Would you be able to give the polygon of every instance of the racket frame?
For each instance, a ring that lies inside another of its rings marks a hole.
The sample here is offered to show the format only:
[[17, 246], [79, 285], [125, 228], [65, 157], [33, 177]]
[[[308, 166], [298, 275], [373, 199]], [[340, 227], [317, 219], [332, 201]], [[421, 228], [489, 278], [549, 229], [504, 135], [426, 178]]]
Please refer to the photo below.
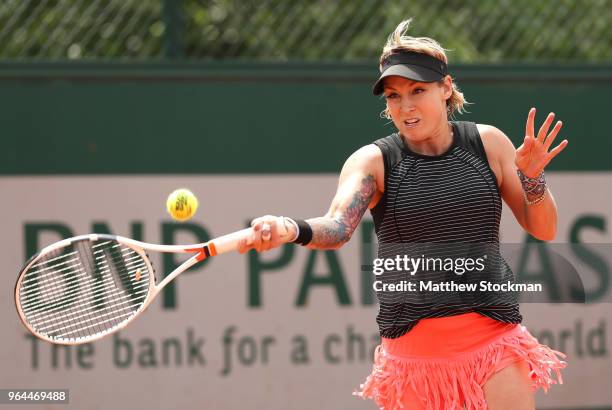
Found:
[[[15, 303], [20, 319], [29, 331], [38, 338], [54, 344], [71, 345], [77, 345], [94, 341], [123, 329], [137, 317], [144, 312], [157, 295], [166, 285], [180, 274], [199, 262], [216, 255], [237, 250], [239, 242], [248, 237], [253, 237], [253, 228], [247, 228], [221, 236], [204, 243], [185, 245], [163, 245], [147, 243], [116, 235], [104, 234], [87, 234], [61, 240], [44, 248], [30, 258], [21, 270], [15, 288]], [[141, 256], [149, 270], [149, 291], [144, 301], [138, 310], [132, 315], [115, 327], [91, 336], [77, 338], [73, 340], [56, 340], [36, 332], [28, 323], [21, 309], [19, 289], [25, 274], [33, 263], [42, 255], [65, 247], [75, 242], [83, 240], [97, 241], [106, 239], [116, 241], [131, 248]], [[146, 250], [164, 253], [190, 253], [194, 254], [162, 279], [159, 284], [155, 284], [155, 272], [148, 256]], [[281, 216], [279, 220], [279, 236], [286, 242], [288, 233], [285, 218]]]
[[[204, 259], [217, 254], [217, 250], [213, 241], [198, 244], [186, 245], [163, 245], [151, 244], [116, 235], [102, 234], [87, 234], [61, 240], [44, 248], [31, 257], [20, 271], [15, 287], [15, 305], [21, 321], [30, 332], [40, 339], [54, 344], [69, 345], [77, 345], [92, 342], [122, 329], [144, 312], [162, 289], [177, 276]], [[67, 340], [59, 340], [48, 337], [36, 331], [27, 321], [21, 307], [20, 288], [23, 280], [30, 267], [39, 260], [40, 256], [66, 247], [83, 240], [95, 241], [104, 240], [112, 240], [129, 247], [143, 259], [150, 273], [148, 277], [149, 281], [149, 288], [146, 298], [136, 312], [118, 325], [107, 330], [91, 336], [77, 338], [73, 341]], [[156, 284], [155, 273], [146, 250], [164, 253], [193, 253], [194, 255], [185, 261], [162, 279], [158, 284]], [[248, 229], [239, 232], [247, 231]]]

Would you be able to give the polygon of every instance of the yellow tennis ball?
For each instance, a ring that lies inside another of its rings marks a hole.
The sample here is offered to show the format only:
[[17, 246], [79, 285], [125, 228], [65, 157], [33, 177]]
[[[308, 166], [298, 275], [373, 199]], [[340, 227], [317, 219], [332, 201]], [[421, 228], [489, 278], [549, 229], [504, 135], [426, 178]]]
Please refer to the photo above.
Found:
[[168, 213], [172, 216], [173, 219], [180, 221], [185, 221], [191, 218], [195, 213], [198, 207], [198, 201], [195, 195], [189, 189], [177, 189], [169, 195], [166, 204]]

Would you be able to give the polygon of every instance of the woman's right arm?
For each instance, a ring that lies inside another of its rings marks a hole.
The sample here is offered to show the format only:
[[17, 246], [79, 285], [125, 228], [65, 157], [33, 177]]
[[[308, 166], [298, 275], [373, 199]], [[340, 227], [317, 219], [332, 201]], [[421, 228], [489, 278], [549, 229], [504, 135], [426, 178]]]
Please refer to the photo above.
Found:
[[348, 242], [361, 220], [366, 210], [374, 206], [380, 198], [384, 189], [384, 165], [381, 151], [375, 145], [369, 145], [357, 151], [347, 159], [342, 169], [336, 194], [327, 213], [323, 216], [306, 220], [313, 229], [313, 237], [307, 247], [313, 249], [336, 249]]
[[[307, 247], [311, 249], [337, 249], [350, 240], [362, 217], [366, 210], [376, 205], [384, 190], [384, 166], [382, 154], [379, 148], [374, 145], [368, 145], [355, 152], [346, 160], [340, 175], [337, 191], [328, 211], [324, 216], [307, 219], [312, 229], [312, 238]], [[277, 226], [278, 217], [269, 215], [252, 220], [252, 225], [254, 233], [253, 237], [243, 243], [239, 252], [245, 252], [250, 249], [255, 249], [260, 252], [274, 248], [285, 243], [280, 237]], [[287, 235], [291, 238], [295, 236], [294, 231]]]

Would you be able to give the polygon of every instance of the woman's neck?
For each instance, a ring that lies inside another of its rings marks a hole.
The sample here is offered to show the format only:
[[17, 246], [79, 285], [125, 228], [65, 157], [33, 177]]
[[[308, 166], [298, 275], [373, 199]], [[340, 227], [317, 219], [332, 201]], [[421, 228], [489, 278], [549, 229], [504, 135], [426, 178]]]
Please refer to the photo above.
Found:
[[422, 155], [431, 156], [440, 155], [447, 151], [452, 144], [453, 140], [453, 128], [449, 121], [444, 121], [439, 128], [434, 131], [429, 138], [417, 142], [411, 141], [402, 135], [402, 138], [412, 152]]

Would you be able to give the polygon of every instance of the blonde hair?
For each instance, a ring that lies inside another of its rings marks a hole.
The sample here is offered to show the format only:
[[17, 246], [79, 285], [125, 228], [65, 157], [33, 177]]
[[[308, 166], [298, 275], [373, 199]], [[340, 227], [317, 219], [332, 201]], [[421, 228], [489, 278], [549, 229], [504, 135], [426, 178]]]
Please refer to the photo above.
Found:
[[[408, 19], [401, 22], [389, 36], [380, 57], [379, 70], [382, 72], [383, 61], [393, 53], [401, 51], [410, 51], [429, 55], [443, 61], [448, 64], [448, 59], [445, 52], [446, 50], [434, 39], [427, 37], [412, 37], [406, 35], [412, 19]], [[450, 98], [446, 102], [448, 116], [452, 116], [456, 111], [460, 114], [466, 112], [465, 106], [469, 104], [454, 81], [452, 83], [452, 93]], [[385, 118], [390, 119], [388, 108], [382, 113]], [[441, 79], [439, 83], [443, 83], [444, 79]]]

